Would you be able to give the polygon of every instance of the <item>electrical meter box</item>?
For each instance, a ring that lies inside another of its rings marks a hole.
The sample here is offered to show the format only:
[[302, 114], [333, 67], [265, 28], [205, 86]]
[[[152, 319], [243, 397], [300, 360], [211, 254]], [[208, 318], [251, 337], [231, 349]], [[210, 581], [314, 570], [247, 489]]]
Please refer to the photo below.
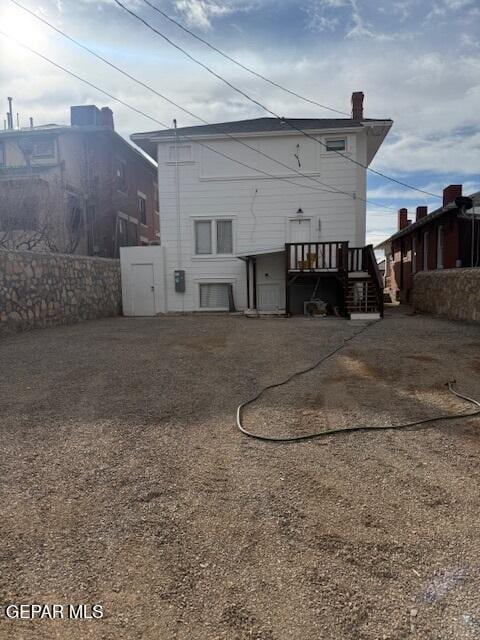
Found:
[[180, 293], [184, 293], [185, 291], [185, 270], [175, 270], [174, 272], [175, 292]]

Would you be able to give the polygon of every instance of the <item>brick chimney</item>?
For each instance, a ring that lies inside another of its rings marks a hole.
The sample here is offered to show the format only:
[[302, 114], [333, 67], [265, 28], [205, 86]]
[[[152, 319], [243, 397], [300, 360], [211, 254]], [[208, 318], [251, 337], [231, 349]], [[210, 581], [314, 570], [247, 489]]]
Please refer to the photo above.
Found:
[[462, 184], [452, 184], [443, 189], [443, 205], [444, 207], [451, 203], [455, 202], [455, 198], [462, 195]]
[[352, 120], [363, 120], [363, 109], [364, 93], [360, 91], [361, 92], [353, 92], [351, 97], [352, 111]]
[[416, 209], [416, 221], [418, 221], [428, 215], [428, 207], [426, 206], [418, 206]]
[[102, 107], [100, 117], [100, 121], [101, 125], [109, 128], [113, 130], [114, 130], [114, 125], [113, 114], [112, 110], [108, 107]]
[[408, 225], [408, 210], [405, 208], [401, 208], [398, 212], [398, 221], [397, 230], [399, 231], [407, 227]]

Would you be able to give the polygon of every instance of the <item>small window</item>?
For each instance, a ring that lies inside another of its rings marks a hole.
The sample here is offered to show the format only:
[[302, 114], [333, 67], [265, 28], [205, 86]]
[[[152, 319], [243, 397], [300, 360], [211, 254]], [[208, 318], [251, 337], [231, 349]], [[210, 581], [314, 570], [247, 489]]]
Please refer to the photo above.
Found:
[[127, 228], [126, 226], [126, 222], [123, 218], [119, 218], [118, 220], [119, 228], [119, 232], [121, 236], [126, 235]]
[[195, 253], [198, 255], [205, 255], [212, 254], [212, 246], [211, 229], [212, 225], [211, 221], [195, 221]]
[[332, 151], [330, 152], [341, 151], [345, 151], [346, 147], [346, 143], [345, 139], [329, 139], [331, 140], [326, 140], [326, 151]]
[[0, 166], [4, 166], [5, 164], [5, 147], [3, 143], [0, 143]]
[[192, 161], [192, 149], [191, 145], [183, 145], [181, 144], [175, 145], [174, 144], [169, 146], [169, 161], [172, 162], [178, 161], [179, 162], [187, 162]]
[[200, 284], [200, 308], [206, 309], [227, 310], [229, 309], [229, 288], [231, 285], [227, 283], [209, 283], [207, 284]]
[[443, 227], [441, 224], [437, 229], [437, 269], [443, 269], [444, 267], [443, 263], [444, 257], [444, 236]]
[[411, 261], [412, 273], [416, 273], [416, 257], [417, 259], [416, 253], [417, 249], [416, 248], [416, 239], [414, 236], [412, 239], [412, 256]]
[[53, 139], [46, 139], [33, 142], [32, 156], [36, 158], [45, 158], [54, 156], [54, 143]]
[[216, 224], [217, 236], [217, 254], [233, 254], [233, 245], [232, 224], [232, 220], [218, 220]]
[[146, 199], [144, 197], [140, 196], [139, 196], [138, 200], [138, 204], [141, 224], [146, 225], [147, 223], [146, 203]]
[[153, 195], [154, 207], [155, 212], [159, 212], [159, 200], [158, 183], [154, 181], [154, 191]]
[[116, 178], [117, 188], [119, 191], [126, 192], [127, 188], [126, 179], [126, 168], [124, 162], [118, 162], [116, 172]]
[[427, 230], [423, 235], [423, 270], [427, 271], [428, 269], [428, 250], [429, 234]]

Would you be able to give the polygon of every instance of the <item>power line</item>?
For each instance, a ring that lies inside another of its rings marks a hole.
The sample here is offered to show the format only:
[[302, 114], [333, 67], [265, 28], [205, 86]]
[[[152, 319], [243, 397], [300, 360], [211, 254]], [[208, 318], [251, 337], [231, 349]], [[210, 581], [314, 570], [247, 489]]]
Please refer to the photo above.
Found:
[[[328, 147], [323, 141], [309, 134], [302, 129], [291, 123], [288, 119], [281, 116], [233, 84], [200, 60], [196, 58], [187, 51], [149, 23], [149, 22], [127, 7], [119, 0], [113, 0], [116, 4], [163, 39], [169, 44], [212, 75], [251, 102], [301, 134], [326, 148]], [[335, 153], [353, 163], [377, 175], [406, 188], [437, 198], [441, 199], [441, 196], [432, 193], [413, 186], [374, 169], [337, 150], [333, 150]]]
[[[64, 72], [107, 96], [113, 100], [132, 110], [166, 129], [169, 129], [168, 125], [154, 117], [135, 107], [130, 104], [82, 77], [18, 40], [0, 29], [0, 34], [7, 38]], [[294, 182], [288, 178], [271, 174], [261, 169], [252, 166], [228, 155], [206, 144], [194, 139], [187, 135], [178, 133], [178, 137], [203, 147], [227, 159], [272, 179], [287, 182], [297, 187], [305, 188], [317, 191], [332, 193], [344, 193], [341, 192], [323, 189], [306, 184], [301, 184]], [[351, 197], [351, 194], [345, 193]]]
[[193, 32], [163, 11], [148, 0], [143, 0], [146, 4], [161, 15], [166, 19], [188, 34], [225, 58], [239, 67], [270, 84], [288, 93], [293, 96], [306, 102], [327, 110], [343, 115], [350, 116], [349, 113], [336, 109], [320, 103], [310, 98], [304, 96], [279, 84], [240, 62], [197, 34]]
[[[45, 19], [21, 4], [16, 0], [11, 0], [11, 2], [31, 15], [73, 43], [97, 58], [109, 66], [174, 106], [207, 125], [211, 124], [191, 111], [183, 107], [155, 89], [122, 69], [107, 59], [52, 24]], [[385, 208], [394, 208], [389, 205], [378, 203], [374, 203], [351, 193], [344, 191], [317, 179], [298, 170], [259, 150], [240, 139], [225, 131], [221, 131], [224, 135], [258, 154], [295, 173], [302, 177], [313, 181], [330, 189], [318, 190], [320, 191], [343, 194], [353, 199], [357, 199], [370, 205]], [[256, 171], [257, 169], [249, 167]]]

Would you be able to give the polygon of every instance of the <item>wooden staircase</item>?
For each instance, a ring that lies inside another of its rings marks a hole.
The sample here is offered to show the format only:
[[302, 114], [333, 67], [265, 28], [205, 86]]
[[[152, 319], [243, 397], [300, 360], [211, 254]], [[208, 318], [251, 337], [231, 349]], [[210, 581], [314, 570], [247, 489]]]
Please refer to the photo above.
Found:
[[350, 318], [357, 319], [364, 317], [383, 317], [383, 283], [378, 268], [372, 245], [359, 248], [349, 248], [349, 269], [345, 284], [345, 309]]

